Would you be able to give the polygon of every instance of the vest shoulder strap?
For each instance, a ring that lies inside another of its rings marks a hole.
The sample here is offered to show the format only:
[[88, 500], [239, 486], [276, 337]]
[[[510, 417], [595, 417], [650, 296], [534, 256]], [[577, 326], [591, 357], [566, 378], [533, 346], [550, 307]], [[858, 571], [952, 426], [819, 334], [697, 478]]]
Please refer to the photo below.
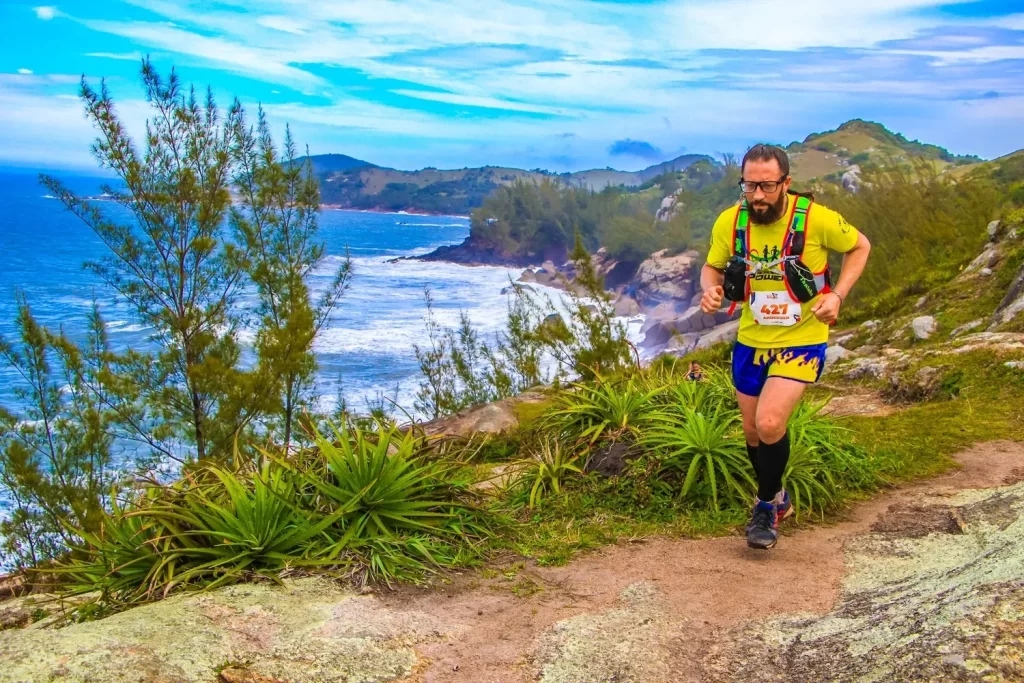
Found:
[[789, 242], [786, 254], [793, 256], [802, 256], [806, 242], [806, 231], [809, 213], [813, 203], [809, 197], [802, 195], [796, 195], [795, 205], [788, 229], [787, 238]]
[[749, 214], [745, 198], [738, 206], [736, 215], [734, 220], [732, 246], [733, 254], [745, 259], [747, 256], [747, 232], [749, 225]]

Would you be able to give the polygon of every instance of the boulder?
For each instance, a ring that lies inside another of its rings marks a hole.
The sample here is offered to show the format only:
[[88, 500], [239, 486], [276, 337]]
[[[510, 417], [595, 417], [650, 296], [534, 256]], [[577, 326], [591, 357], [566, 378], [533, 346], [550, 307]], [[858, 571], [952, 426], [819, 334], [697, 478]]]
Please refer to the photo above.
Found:
[[1003, 299], [997, 308], [993, 315], [993, 326], [999, 324], [1008, 322], [1024, 309], [1024, 264], [1018, 270]]
[[736, 340], [738, 333], [739, 325], [739, 321], [737, 320], [713, 328], [708, 332], [700, 337], [696, 345], [698, 349], [710, 347], [723, 342], [732, 342]]
[[661, 321], [656, 321], [652, 326], [647, 329], [643, 340], [640, 344], [641, 347], [648, 349], [654, 348], [665, 344], [675, 335], [676, 331], [669, 323]]
[[998, 220], [994, 220], [988, 224], [987, 229], [987, 233], [990, 241], [994, 242], [998, 240], [1001, 226], [1001, 222]]
[[989, 245], [964, 269], [964, 274], [978, 271], [984, 268], [991, 268], [998, 264], [1000, 257], [1000, 252], [996, 245]]
[[826, 366], [832, 365], [835, 363], [855, 356], [856, 354], [840, 345], [834, 345], [827, 348], [825, 354], [825, 360]]
[[980, 316], [976, 321], [972, 321], [961, 326], [949, 333], [949, 337], [958, 337], [966, 332], [970, 332], [979, 328], [986, 323]]
[[631, 317], [637, 315], [641, 312], [639, 305], [630, 295], [621, 295], [614, 305], [614, 315], [622, 317]]
[[475, 434], [497, 434], [511, 430], [518, 426], [519, 420], [516, 408], [523, 403], [540, 403], [548, 399], [543, 391], [530, 391], [523, 394], [496, 402], [469, 407], [455, 414], [421, 424], [419, 428], [427, 436], [465, 437]]
[[457, 627], [426, 612], [397, 610], [373, 595], [358, 595], [325, 578], [284, 579], [284, 585], [241, 584], [204, 592], [182, 593], [101, 619], [72, 624], [60, 629], [30, 629], [0, 631], [0, 681], [182, 682], [214, 682], [222, 670], [234, 669], [235, 680], [264, 683], [275, 679], [328, 683], [403, 680], [412, 675], [420, 659], [416, 647], [458, 635]]
[[628, 463], [640, 455], [640, 450], [633, 444], [625, 442], [614, 442], [598, 447], [588, 459], [584, 468], [584, 472], [596, 472], [605, 477], [619, 476], [623, 473]]
[[682, 190], [678, 190], [672, 194], [664, 197], [656, 214], [657, 221], [666, 222], [671, 221], [682, 207], [682, 203], [678, 202], [678, 197]]
[[869, 320], [864, 322], [861, 326], [869, 330], [873, 330], [877, 328], [881, 325], [881, 320]]
[[666, 322], [672, 326], [677, 332], [686, 333], [698, 332], [715, 326], [716, 321], [714, 316], [703, 313], [699, 307], [690, 308], [677, 318]]
[[843, 188], [855, 194], [858, 190], [861, 182], [860, 175], [860, 167], [857, 165], [851, 165], [843, 175], [841, 180]]
[[697, 251], [689, 251], [673, 256], [667, 256], [666, 249], [651, 255], [649, 259], [642, 262], [627, 289], [644, 308], [652, 308], [663, 302], [675, 300], [689, 302], [695, 292], [695, 280], [699, 267]]
[[931, 337], [937, 331], [937, 324], [934, 317], [930, 316], [920, 316], [913, 319], [911, 324], [913, 332], [915, 338], [921, 340], [925, 340]]
[[1005, 366], [1012, 369], [1020, 370], [1024, 370], [1024, 362], [1018, 361], [1009, 361], [1004, 363]]
[[526, 283], [537, 283], [537, 278], [533, 270], [528, 269], [523, 271], [523, 272], [518, 279], [517, 282]]
[[687, 310], [687, 308], [681, 308], [682, 302], [671, 301], [660, 304], [648, 311], [643, 325], [641, 326], [640, 333], [645, 333], [657, 323], [674, 320]]
[[855, 380], [865, 378], [877, 379], [882, 377], [886, 374], [888, 367], [887, 363], [878, 359], [858, 358], [853, 361], [853, 367], [843, 376], [849, 380]]
[[688, 334], [677, 334], [670, 339], [665, 346], [664, 351], [681, 355], [688, 353], [696, 348], [701, 335], [693, 332]]
[[987, 267], [980, 269], [979, 274], [983, 277], [987, 277], [991, 276], [994, 272], [992, 268]]

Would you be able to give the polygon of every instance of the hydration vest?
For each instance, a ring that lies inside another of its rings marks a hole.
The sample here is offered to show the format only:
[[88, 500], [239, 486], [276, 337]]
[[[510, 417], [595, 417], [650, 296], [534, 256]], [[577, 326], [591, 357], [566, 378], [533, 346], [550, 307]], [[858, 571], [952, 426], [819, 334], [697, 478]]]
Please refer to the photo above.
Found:
[[733, 230], [733, 255], [726, 266], [723, 286], [725, 298], [733, 302], [729, 310], [730, 316], [734, 310], [736, 303], [744, 301], [750, 296], [750, 278], [761, 270], [770, 269], [781, 264], [785, 285], [791, 297], [802, 303], [807, 303], [817, 295], [831, 290], [831, 272], [827, 262], [824, 271], [815, 274], [803, 263], [802, 257], [806, 242], [806, 230], [808, 215], [813, 203], [813, 197], [808, 194], [791, 193], [795, 199], [795, 207], [784, 237], [782, 253], [778, 259], [771, 261], [754, 261], [749, 259], [749, 211], [745, 198], [738, 207]]

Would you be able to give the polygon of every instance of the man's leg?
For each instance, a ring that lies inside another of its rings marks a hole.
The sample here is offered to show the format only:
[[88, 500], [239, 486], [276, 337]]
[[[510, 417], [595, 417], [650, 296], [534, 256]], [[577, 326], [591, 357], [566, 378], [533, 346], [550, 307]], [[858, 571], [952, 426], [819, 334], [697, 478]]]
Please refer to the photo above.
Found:
[[782, 479], [789, 457], [790, 446], [787, 430], [788, 420], [807, 387], [806, 383], [781, 377], [769, 377], [756, 405], [755, 426], [760, 445], [758, 452], [758, 498], [763, 501], [772, 501], [782, 489]]
[[757, 479], [758, 465], [758, 452], [760, 441], [756, 425], [756, 416], [759, 397], [745, 394], [737, 390], [736, 395], [742, 418], [742, 427], [746, 441], [748, 457]]

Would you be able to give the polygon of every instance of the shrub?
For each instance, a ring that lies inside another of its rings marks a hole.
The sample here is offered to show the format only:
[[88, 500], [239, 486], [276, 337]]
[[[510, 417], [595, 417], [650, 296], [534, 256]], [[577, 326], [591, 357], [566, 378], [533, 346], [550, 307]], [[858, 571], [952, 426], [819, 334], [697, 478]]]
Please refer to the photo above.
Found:
[[416, 580], [437, 568], [464, 564], [479, 556], [481, 541], [491, 535], [497, 518], [477, 505], [460, 473], [461, 464], [432, 459], [426, 442], [410, 433], [400, 434], [394, 427], [380, 424], [372, 431], [344, 427], [335, 431], [333, 440], [314, 434], [315, 446], [293, 455], [261, 451], [263, 463], [259, 469], [231, 471], [215, 466], [198, 469], [168, 487], [150, 484], [113, 507], [96, 533], [80, 531], [85, 544], [57, 570], [71, 592], [101, 591], [102, 600], [118, 606], [162, 597], [178, 587], [209, 588], [254, 577], [278, 580], [283, 574], [301, 568], [346, 573], [363, 581]]

